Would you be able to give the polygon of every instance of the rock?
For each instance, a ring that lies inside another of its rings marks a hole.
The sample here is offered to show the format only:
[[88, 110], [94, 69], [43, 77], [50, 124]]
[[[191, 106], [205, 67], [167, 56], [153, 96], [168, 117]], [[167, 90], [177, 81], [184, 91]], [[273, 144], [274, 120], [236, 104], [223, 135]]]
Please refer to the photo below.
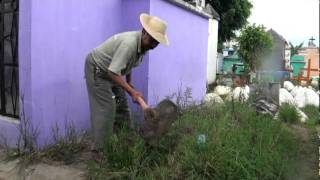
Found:
[[228, 95], [231, 91], [231, 87], [218, 85], [214, 90], [214, 94], [215, 93], [220, 96]]
[[284, 81], [284, 88], [290, 92], [291, 91], [292, 91], [295, 86], [293, 85], [294, 84], [289, 81]]
[[221, 104], [225, 102], [223, 100], [218, 94], [214, 93], [210, 93], [206, 94], [206, 95], [204, 100], [205, 104], [209, 105], [212, 104], [217, 103]]

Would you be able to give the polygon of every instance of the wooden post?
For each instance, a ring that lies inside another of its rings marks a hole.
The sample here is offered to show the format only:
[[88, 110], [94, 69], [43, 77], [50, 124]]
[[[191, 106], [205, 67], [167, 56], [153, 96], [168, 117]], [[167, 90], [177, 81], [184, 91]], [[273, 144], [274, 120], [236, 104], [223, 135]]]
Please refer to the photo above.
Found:
[[310, 79], [310, 75], [311, 63], [311, 59], [308, 59], [308, 63], [307, 74], [307, 83]]

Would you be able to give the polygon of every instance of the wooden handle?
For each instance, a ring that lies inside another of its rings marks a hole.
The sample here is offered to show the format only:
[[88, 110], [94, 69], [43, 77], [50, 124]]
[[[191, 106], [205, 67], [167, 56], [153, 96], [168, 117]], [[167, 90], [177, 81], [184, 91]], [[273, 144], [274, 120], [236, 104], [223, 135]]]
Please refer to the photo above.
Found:
[[150, 108], [149, 107], [144, 100], [140, 97], [138, 97], [137, 100], [138, 104], [139, 103], [143, 110], [148, 109], [146, 108]]

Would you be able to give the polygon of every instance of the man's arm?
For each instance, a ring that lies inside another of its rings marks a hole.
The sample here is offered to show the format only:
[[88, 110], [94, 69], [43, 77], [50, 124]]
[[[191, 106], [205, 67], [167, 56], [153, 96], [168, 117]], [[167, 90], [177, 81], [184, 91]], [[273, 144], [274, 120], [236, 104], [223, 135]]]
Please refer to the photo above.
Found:
[[133, 100], [134, 101], [136, 102], [139, 97], [143, 98], [143, 97], [141, 93], [137, 91], [132, 87], [125, 81], [123, 79], [121, 76], [110, 71], [108, 71], [108, 74], [111, 79], [117, 84], [123, 88], [124, 90], [130, 94]]
[[133, 89], [134, 87], [131, 82], [132, 78], [132, 74], [130, 71], [130, 73], [126, 75], [126, 81]]

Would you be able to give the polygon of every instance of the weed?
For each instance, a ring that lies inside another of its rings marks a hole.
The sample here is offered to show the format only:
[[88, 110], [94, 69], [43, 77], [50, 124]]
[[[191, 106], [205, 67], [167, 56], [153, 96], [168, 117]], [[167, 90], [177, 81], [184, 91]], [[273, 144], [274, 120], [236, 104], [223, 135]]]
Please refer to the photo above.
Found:
[[309, 118], [307, 122], [311, 125], [315, 125], [320, 123], [320, 119], [319, 108], [315, 106], [311, 105], [306, 105], [308, 106], [305, 106], [302, 110], [308, 117]]
[[299, 122], [300, 116], [295, 106], [292, 105], [287, 103], [284, 103], [279, 109], [278, 119], [283, 122], [294, 123]]
[[44, 148], [43, 153], [42, 151], [43, 155], [44, 156], [54, 161], [61, 161], [67, 164], [69, 164], [73, 163], [78, 156], [80, 152], [85, 151], [83, 150], [87, 149], [88, 143], [86, 143], [87, 134], [85, 133], [81, 134], [77, 133], [74, 125], [73, 122], [71, 122], [65, 121], [65, 124], [64, 135], [60, 135], [63, 133], [59, 128], [59, 127], [57, 123], [52, 129], [53, 137], [53, 144]]

